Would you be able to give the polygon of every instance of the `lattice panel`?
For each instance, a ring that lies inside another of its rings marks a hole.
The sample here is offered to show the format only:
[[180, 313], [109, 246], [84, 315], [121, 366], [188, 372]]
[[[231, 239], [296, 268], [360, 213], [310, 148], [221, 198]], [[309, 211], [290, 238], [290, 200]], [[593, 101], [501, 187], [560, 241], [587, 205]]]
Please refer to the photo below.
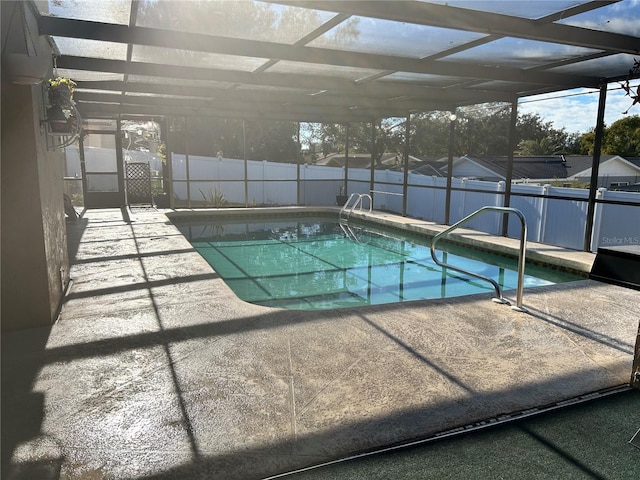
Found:
[[127, 201], [129, 205], [139, 203], [152, 203], [151, 182], [150, 167], [148, 163], [140, 162], [132, 162], [130, 163], [126, 163], [126, 179]]

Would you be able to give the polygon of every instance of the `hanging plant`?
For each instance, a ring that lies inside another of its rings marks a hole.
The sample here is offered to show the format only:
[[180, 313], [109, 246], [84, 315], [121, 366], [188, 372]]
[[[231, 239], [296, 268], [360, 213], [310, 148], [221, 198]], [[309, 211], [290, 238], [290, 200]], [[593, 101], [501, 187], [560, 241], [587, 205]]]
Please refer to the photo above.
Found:
[[71, 108], [73, 104], [73, 94], [77, 84], [71, 79], [63, 77], [56, 77], [56, 78], [48, 80], [49, 87], [48, 92], [49, 102], [51, 106], [55, 106]]
[[626, 96], [628, 96], [632, 99], [632, 103], [630, 106], [623, 114], [627, 114], [632, 107], [636, 104], [640, 104], [640, 85], [638, 85], [637, 90], [633, 91], [630, 85], [630, 80], [640, 77], [640, 60], [634, 59], [633, 67], [629, 70], [629, 74], [625, 81], [621, 85], [622, 89], [626, 92]]
[[57, 77], [48, 80], [48, 92], [47, 92], [49, 104], [47, 110], [47, 120], [50, 126], [51, 131], [57, 133], [69, 133], [77, 130], [77, 119], [74, 118], [74, 108], [73, 95], [76, 85], [74, 81], [68, 78], [62, 77]]

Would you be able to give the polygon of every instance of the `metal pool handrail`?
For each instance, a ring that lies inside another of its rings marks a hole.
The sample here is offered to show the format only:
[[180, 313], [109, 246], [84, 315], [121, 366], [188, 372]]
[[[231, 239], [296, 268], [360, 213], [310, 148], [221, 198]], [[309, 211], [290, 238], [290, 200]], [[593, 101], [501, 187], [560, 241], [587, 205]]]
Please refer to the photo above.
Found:
[[[342, 214], [346, 212], [348, 217], [353, 212], [355, 208], [359, 206], [362, 211], [362, 198], [365, 197], [369, 199], [369, 212], [373, 211], [372, 210], [372, 199], [370, 195], [366, 194], [352, 193], [349, 197], [340, 211], [340, 218], [342, 218]], [[354, 203], [347, 211], [347, 208], [353, 198], [357, 198]]]
[[524, 271], [526, 251], [526, 243], [527, 231], [526, 220], [523, 213], [519, 210], [511, 207], [504, 207], [486, 206], [481, 208], [434, 236], [431, 245], [431, 255], [435, 263], [442, 267], [448, 268], [474, 277], [491, 283], [495, 290], [498, 297], [492, 300], [498, 303], [508, 304], [509, 303], [503, 296], [500, 286], [491, 278], [456, 267], [441, 261], [436, 258], [435, 247], [437, 241], [470, 220], [478, 215], [487, 211], [496, 211], [516, 214], [520, 220], [521, 224], [521, 233], [518, 263], [518, 272], [517, 295], [516, 306], [511, 306], [512, 309], [525, 312], [527, 310], [522, 306], [524, 278]]

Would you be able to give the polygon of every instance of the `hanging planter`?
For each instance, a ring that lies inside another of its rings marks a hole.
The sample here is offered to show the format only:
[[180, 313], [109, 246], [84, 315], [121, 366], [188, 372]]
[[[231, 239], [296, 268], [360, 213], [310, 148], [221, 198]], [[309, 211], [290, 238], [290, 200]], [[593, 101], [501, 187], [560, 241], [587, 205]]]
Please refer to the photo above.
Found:
[[47, 113], [47, 122], [51, 133], [60, 134], [71, 134], [76, 132], [78, 124], [76, 117], [77, 113], [73, 99], [73, 95], [76, 84], [73, 80], [63, 77], [58, 77], [48, 80], [47, 91], [47, 98], [48, 102]]
[[47, 120], [51, 131], [57, 133], [65, 133], [71, 131], [69, 126], [68, 117], [65, 113], [61, 106], [57, 105], [48, 108], [47, 113]]
[[82, 130], [81, 124], [82, 120], [73, 100], [73, 95], [76, 85], [74, 81], [68, 78], [58, 76], [45, 82], [46, 88], [45, 94], [46, 98], [46, 118], [44, 122], [47, 128], [47, 134], [51, 136], [64, 138], [63, 142], [54, 144], [51, 148], [62, 148], [72, 143], [80, 134]]
[[71, 134], [76, 132], [77, 128], [77, 120], [72, 116], [68, 117], [59, 109], [49, 109], [48, 114], [48, 121], [50, 132], [58, 134]]
[[48, 96], [50, 107], [59, 107], [70, 110], [73, 108], [73, 94], [76, 84], [73, 80], [62, 77], [57, 77], [48, 81]]

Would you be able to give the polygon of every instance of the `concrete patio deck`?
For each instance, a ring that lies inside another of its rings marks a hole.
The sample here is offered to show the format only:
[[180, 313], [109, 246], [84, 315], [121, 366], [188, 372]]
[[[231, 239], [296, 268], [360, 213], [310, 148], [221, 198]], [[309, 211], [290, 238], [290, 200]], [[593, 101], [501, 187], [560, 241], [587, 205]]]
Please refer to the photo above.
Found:
[[423, 438], [454, 428], [629, 383], [640, 310], [637, 291], [587, 280], [525, 290], [526, 315], [490, 301], [486, 295], [320, 312], [285, 311], [242, 303], [160, 211], [139, 209], [129, 213], [128, 223], [120, 210], [92, 210], [68, 227], [74, 258], [71, 273], [73, 283], [56, 324], [49, 328], [10, 332], [2, 337], [2, 478], [123, 479], [256, 479], [385, 446]]

